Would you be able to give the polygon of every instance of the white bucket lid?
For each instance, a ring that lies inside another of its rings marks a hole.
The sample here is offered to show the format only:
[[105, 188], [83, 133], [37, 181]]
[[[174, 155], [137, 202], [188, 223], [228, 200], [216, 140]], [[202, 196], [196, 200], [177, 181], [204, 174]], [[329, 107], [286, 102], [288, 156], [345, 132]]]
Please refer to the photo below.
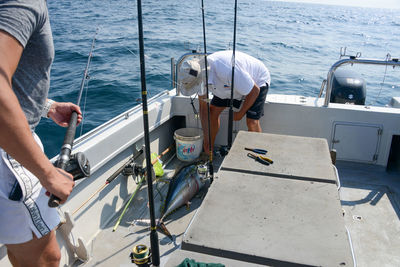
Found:
[[203, 138], [203, 133], [202, 129], [198, 128], [182, 128], [175, 131], [174, 135], [176, 139], [184, 141], [191, 141], [198, 140]]

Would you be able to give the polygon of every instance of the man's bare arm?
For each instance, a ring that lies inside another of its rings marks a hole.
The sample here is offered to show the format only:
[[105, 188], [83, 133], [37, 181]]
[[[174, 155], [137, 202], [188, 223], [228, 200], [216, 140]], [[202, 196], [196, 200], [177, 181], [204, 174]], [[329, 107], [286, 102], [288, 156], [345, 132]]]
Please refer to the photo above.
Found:
[[12, 78], [18, 65], [23, 49], [22, 45], [13, 37], [4, 31], [0, 31], [0, 123], [1, 127], [0, 136], [0, 145], [3, 149], [35, 175], [49, 192], [56, 195], [65, 202], [73, 187], [73, 181], [65, 177], [73, 177], [65, 172], [62, 175], [51, 163], [34, 140], [24, 113], [12, 88]]
[[255, 83], [252, 89], [248, 95], [246, 97], [240, 110], [239, 111], [234, 113], [234, 120], [236, 121], [242, 119], [242, 118], [254, 103], [258, 96], [260, 92], [260, 89]]

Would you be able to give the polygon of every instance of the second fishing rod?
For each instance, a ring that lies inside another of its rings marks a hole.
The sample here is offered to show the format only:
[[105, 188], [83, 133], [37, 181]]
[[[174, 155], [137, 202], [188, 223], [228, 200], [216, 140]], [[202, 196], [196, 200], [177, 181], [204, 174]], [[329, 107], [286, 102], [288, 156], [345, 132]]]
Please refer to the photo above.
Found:
[[236, 47], [236, 35], [237, 15], [237, 0], [235, 0], [234, 15], [234, 25], [233, 38], [233, 42], [232, 61], [231, 59], [232, 65], [231, 88], [230, 98], [229, 107], [228, 128], [228, 138], [227, 143], [228, 143], [227, 147], [229, 151], [232, 146], [233, 132], [233, 116], [234, 118], [233, 109], [233, 105], [234, 85], [234, 81], [235, 67], [236, 61], [235, 57]]
[[207, 53], [206, 34], [205, 23], [204, 4], [204, 0], [202, 0], [201, 3], [202, 17], [203, 39], [204, 52], [205, 72], [205, 81], [206, 81], [204, 85], [206, 89], [206, 93], [207, 113], [207, 124], [208, 134], [209, 164], [209, 168], [208, 168], [210, 176], [210, 184], [213, 182], [214, 178], [213, 157], [213, 148], [211, 142], [211, 128], [210, 107], [209, 95], [208, 80], [208, 68]]
[[[78, 153], [74, 155], [71, 155], [74, 140], [75, 136], [78, 118], [78, 114], [76, 111], [72, 111], [68, 127], [65, 134], [63, 144], [60, 152], [59, 157], [55, 163], [56, 167], [65, 170], [73, 175], [75, 180], [90, 176], [90, 167], [89, 162], [83, 153]], [[97, 35], [99, 29], [96, 29], [96, 32], [92, 42], [91, 48], [82, 80], [76, 105], [79, 106], [80, 104], [83, 91], [86, 80], [89, 78], [88, 74]], [[60, 203], [60, 199], [54, 195], [50, 195], [48, 203], [48, 207], [57, 207]]]

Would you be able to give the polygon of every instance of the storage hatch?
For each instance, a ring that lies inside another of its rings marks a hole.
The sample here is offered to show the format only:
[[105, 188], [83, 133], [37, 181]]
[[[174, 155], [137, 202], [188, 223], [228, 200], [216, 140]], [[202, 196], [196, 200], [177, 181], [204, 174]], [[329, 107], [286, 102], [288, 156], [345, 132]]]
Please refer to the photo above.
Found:
[[383, 127], [382, 125], [340, 122], [334, 122], [333, 127], [333, 131], [331, 143], [331, 148], [336, 150], [338, 160], [358, 161], [360, 162], [375, 163], [378, 158], [378, 150]]

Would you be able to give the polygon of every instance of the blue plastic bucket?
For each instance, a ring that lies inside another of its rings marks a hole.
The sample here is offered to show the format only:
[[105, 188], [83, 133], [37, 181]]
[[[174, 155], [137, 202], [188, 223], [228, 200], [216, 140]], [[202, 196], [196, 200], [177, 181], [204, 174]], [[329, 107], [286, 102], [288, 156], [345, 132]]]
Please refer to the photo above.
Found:
[[176, 153], [179, 160], [188, 162], [193, 161], [198, 158], [202, 150], [203, 146], [203, 133], [202, 129], [198, 128], [182, 128], [175, 131], [174, 136], [176, 143]]

